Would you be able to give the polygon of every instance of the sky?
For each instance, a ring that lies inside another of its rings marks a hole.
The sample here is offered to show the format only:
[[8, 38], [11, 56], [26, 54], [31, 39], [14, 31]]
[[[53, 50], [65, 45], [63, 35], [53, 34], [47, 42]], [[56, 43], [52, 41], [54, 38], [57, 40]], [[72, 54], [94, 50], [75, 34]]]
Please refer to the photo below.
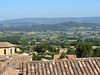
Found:
[[51, 18], [60, 17], [100, 17], [100, 0], [0, 0], [0, 21], [5, 20], [14, 19], [23, 18], [42, 17], [50, 18], [53, 17]]

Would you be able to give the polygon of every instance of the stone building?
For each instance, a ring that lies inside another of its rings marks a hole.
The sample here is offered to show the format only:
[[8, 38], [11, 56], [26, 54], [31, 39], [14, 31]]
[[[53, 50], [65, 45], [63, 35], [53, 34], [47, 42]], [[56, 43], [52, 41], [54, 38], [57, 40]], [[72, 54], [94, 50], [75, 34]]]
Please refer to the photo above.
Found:
[[15, 45], [12, 44], [8, 42], [0, 42], [0, 55], [6, 55], [15, 54]]

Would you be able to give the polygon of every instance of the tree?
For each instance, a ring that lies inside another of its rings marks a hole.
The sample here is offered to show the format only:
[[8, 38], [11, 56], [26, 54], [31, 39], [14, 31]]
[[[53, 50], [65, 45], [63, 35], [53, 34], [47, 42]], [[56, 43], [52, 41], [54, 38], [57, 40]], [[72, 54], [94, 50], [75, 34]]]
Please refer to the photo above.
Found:
[[65, 44], [61, 44], [61, 48], [66, 48], [66, 45]]
[[74, 50], [70, 48], [69, 50], [68, 48], [67, 54], [75, 54], [75, 50]]
[[94, 51], [93, 56], [96, 57], [100, 57], [100, 48], [98, 48], [94, 49]]
[[44, 55], [42, 55], [40, 56], [33, 53], [32, 56], [32, 60], [41, 60], [41, 58], [44, 58]]
[[70, 49], [70, 45], [67, 45], [67, 48]]
[[77, 58], [78, 57], [91, 57], [93, 54], [93, 50], [91, 45], [87, 43], [86, 43], [79, 45], [76, 51]]
[[56, 52], [56, 48], [51, 45], [42, 44], [38, 44], [40, 45], [35, 46], [34, 50], [38, 52], [38, 53], [41, 52], [46, 52], [44, 51], [49, 50], [51, 52]]
[[79, 42], [72, 42], [71, 45], [77, 47], [79, 44]]

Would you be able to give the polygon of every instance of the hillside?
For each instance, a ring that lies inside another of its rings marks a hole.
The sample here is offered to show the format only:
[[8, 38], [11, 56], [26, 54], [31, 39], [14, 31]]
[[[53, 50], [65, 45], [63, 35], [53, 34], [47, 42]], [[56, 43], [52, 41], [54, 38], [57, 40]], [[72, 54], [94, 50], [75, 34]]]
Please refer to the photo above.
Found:
[[54, 31], [63, 31], [76, 30], [96, 30], [100, 29], [100, 24], [94, 23], [81, 23], [73, 22], [69, 21], [71, 22], [67, 22], [55, 24], [45, 24], [35, 25], [21, 26], [16, 26], [2, 25], [0, 27], [0, 31], [22, 31], [26, 32], [39, 31], [45, 31], [49, 30]]
[[72, 21], [81, 23], [85, 22], [86, 23], [100, 23], [100, 17], [84, 17], [80, 18], [28, 18], [14, 19], [10, 20], [0, 21], [0, 25], [4, 24], [11, 25], [30, 25], [43, 24], [55, 24], [65, 22]]

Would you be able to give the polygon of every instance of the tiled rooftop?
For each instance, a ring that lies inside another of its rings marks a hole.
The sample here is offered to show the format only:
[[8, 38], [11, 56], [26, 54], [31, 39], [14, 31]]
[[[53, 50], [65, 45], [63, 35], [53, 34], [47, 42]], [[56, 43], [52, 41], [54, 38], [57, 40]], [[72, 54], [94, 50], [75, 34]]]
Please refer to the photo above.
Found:
[[24, 74], [29, 75], [100, 75], [100, 57], [96, 57], [98, 58], [87, 58], [81, 59], [71, 60], [67, 59], [65, 60], [47, 61], [44, 62], [40, 61], [34, 62], [30, 62], [26, 63], [24, 68], [23, 70]]
[[[68, 59], [76, 59], [76, 55], [64, 55], [68, 57]], [[59, 53], [58, 55], [54, 55], [54, 60], [58, 60], [59, 59], [61, 55]]]
[[8, 68], [4, 70], [3, 73], [0, 74], [1, 75], [18, 75], [18, 71], [15, 70], [11, 68]]
[[[30, 62], [31, 61], [32, 56], [26, 55], [25, 54], [11, 54], [11, 55], [9, 55], [9, 59], [5, 61], [0, 62], [0, 75], [18, 75], [18, 73], [16, 72], [19, 71], [20, 67], [23, 62]], [[6, 59], [7, 55], [2, 55], [0, 56], [3, 59], [2, 57], [4, 57]], [[16, 70], [17, 70], [17, 71]]]
[[8, 42], [0, 42], [0, 48], [11, 47], [16, 46]]
[[1, 55], [0, 56], [0, 60], [2, 60], [5, 59], [3, 60], [9, 61], [9, 66], [13, 68], [20, 68], [20, 64], [23, 62], [30, 62], [32, 57], [32, 56], [20, 54], [10, 54], [12, 55], [8, 55], [9, 56], [9, 60], [6, 60], [7, 59], [7, 55]]
[[5, 71], [6, 67], [7, 69], [7, 61], [2, 61], [4, 62], [0, 62], [0, 75], [1, 75], [2, 72]]
[[13, 54], [12, 56], [11, 54], [10, 67], [15, 68], [20, 68], [20, 64], [23, 62], [30, 62], [31, 61], [31, 57], [33, 56], [19, 54]]

